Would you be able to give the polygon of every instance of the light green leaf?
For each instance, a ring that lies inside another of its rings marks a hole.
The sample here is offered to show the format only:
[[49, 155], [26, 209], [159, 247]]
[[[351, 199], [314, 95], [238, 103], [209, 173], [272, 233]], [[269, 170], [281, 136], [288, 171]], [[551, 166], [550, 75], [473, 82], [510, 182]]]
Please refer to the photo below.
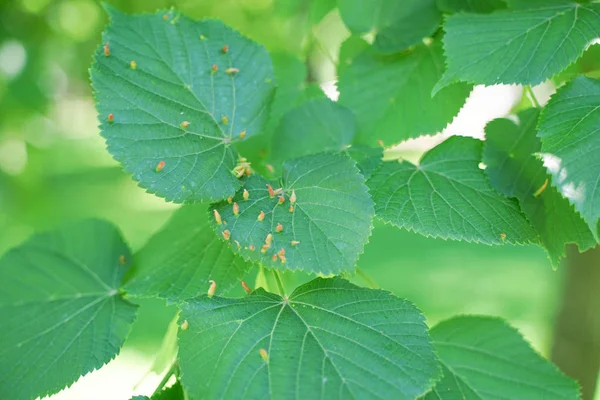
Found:
[[81, 376], [100, 367], [115, 357], [129, 332], [137, 307], [124, 300], [118, 292], [119, 285], [131, 259], [129, 250], [115, 227], [105, 221], [87, 220], [54, 231], [36, 234], [20, 246], [9, 251], [0, 261], [0, 356], [0, 398], [13, 400], [32, 399], [55, 393], [74, 382]]
[[596, 244], [594, 237], [585, 223], [569, 202], [558, 193], [557, 189], [549, 184], [549, 178], [541, 160], [532, 155], [540, 151], [541, 144], [536, 135], [536, 126], [539, 114], [538, 109], [528, 109], [518, 115], [519, 124], [507, 119], [494, 120], [486, 126], [486, 137], [483, 162], [487, 165], [486, 172], [493, 187], [504, 195], [517, 198], [524, 213], [537, 232], [554, 266], [558, 266], [560, 259], [565, 255], [565, 243], [576, 243], [581, 251], [587, 250]]
[[444, 45], [448, 68], [443, 77], [434, 88], [434, 93], [449, 84], [460, 80], [477, 84], [493, 85], [498, 83], [535, 85], [551, 77], [564, 69], [581, 55], [590, 41], [600, 36], [600, 4], [579, 4], [573, 3], [548, 5], [537, 2], [538, 8], [511, 10], [502, 10], [488, 15], [474, 14], [458, 14], [450, 16], [446, 19]]
[[170, 387], [166, 389], [160, 391], [154, 395], [150, 398], [146, 396], [134, 396], [129, 400], [184, 400], [185, 398], [184, 394], [183, 389], [179, 381], [178, 381]]
[[134, 274], [124, 287], [129, 295], [140, 297], [160, 297], [176, 302], [197, 296], [200, 293], [205, 293], [210, 286], [209, 279], [217, 282], [219, 293], [227, 292], [234, 284], [238, 284], [245, 274], [252, 266], [232, 252], [227, 244], [220, 240], [210, 227], [206, 204], [196, 204], [186, 205], [176, 211], [164, 227], [152, 237], [144, 247], [135, 256], [135, 267]]
[[425, 37], [433, 35], [441, 22], [441, 14], [437, 8], [434, 0], [339, 0], [338, 5], [342, 19], [353, 34], [375, 33], [374, 48], [383, 53], [389, 54], [398, 52], [418, 43]]
[[223, 398], [232, 399], [260, 398], [267, 399], [412, 399], [428, 390], [439, 375], [439, 367], [429, 339], [423, 317], [419, 310], [406, 300], [399, 299], [384, 291], [360, 288], [340, 278], [328, 279], [318, 278], [296, 289], [289, 297], [281, 297], [259, 289], [242, 299], [210, 298], [204, 296], [183, 304], [180, 319], [189, 321], [189, 329], [179, 332], [180, 354], [179, 358], [183, 384], [190, 396], [198, 400]]
[[437, 6], [442, 12], [454, 13], [459, 12], [489, 13], [499, 9], [502, 9], [506, 8], [506, 3], [502, 0], [436, 0]]
[[[101, 133], [106, 138], [109, 151], [147, 191], [176, 202], [213, 201], [232, 195], [240, 186], [240, 182], [232, 172], [237, 162], [237, 155], [231, 144], [241, 140], [240, 135], [244, 131], [246, 139], [261, 133], [268, 117], [269, 106], [275, 87], [271, 62], [265, 49], [216, 20], [194, 21], [174, 11], [130, 16], [109, 8], [111, 22], [104, 35], [103, 43], [109, 43], [110, 55], [106, 57], [102, 46], [97, 50], [91, 74], [101, 125]], [[158, 172], [159, 162], [165, 162], [164, 167]], [[130, 61], [135, 61], [137, 67], [131, 68]], [[112, 114], [115, 121], [110, 122], [107, 117]], [[239, 72], [226, 72], [235, 67]]]
[[553, 178], [553, 183], [581, 214], [592, 232], [598, 240], [598, 221], [600, 214], [600, 80], [580, 77], [558, 90], [543, 110], [538, 127], [542, 145], [541, 150], [545, 155], [547, 167]]
[[367, 183], [375, 204], [376, 215], [387, 223], [428, 236], [457, 240], [480, 242], [488, 245], [508, 243], [528, 243], [537, 241], [537, 236], [520, 210], [516, 202], [501, 195], [491, 187], [484, 172], [478, 166], [481, 160], [483, 142], [468, 137], [451, 137], [424, 155], [417, 166], [407, 161], [395, 162], [385, 162], [371, 177]]
[[441, 42], [435, 41], [429, 45], [420, 45], [408, 52], [393, 56], [379, 56], [371, 47], [354, 57], [349, 58], [351, 64], [345, 66], [341, 72], [338, 85], [340, 93], [339, 102], [354, 112], [358, 122], [359, 129], [357, 141], [376, 147], [378, 140], [382, 140], [387, 144], [397, 143], [405, 139], [417, 137], [424, 134], [434, 134], [444, 129], [458, 113], [473, 86], [461, 83], [446, 88], [432, 98], [431, 91], [442, 75], [444, 66]]
[[[296, 270], [300, 269], [314, 273], [333, 274], [353, 270], [357, 259], [369, 237], [372, 228], [373, 204], [364, 182], [353, 160], [343, 154], [322, 153], [297, 159], [284, 163], [281, 181], [268, 181], [261, 177], [254, 175], [245, 180], [244, 189], [248, 191], [248, 200], [244, 200], [242, 190], [233, 199], [234, 204], [223, 201], [214, 205], [224, 222], [220, 225], [212, 224], [220, 236], [229, 232], [233, 250], [251, 262], [259, 262], [269, 268]], [[271, 198], [266, 184], [271, 185], [274, 190], [281, 188], [281, 193]], [[291, 197], [294, 192], [297, 200], [290, 211]], [[272, 235], [270, 246], [264, 247], [268, 234]], [[235, 216], [233, 210], [235, 203], [239, 208], [239, 215]], [[278, 204], [280, 194], [284, 199], [284, 204]], [[257, 220], [262, 210], [265, 220]], [[285, 254], [283, 259], [278, 255], [283, 248]], [[281, 232], [277, 231], [277, 225], [281, 223]]]
[[590, 78], [600, 79], [600, 44], [593, 44], [584, 52], [581, 58], [555, 77], [553, 81], [560, 83], [568, 81], [575, 78], [579, 75], [584, 75]]
[[279, 164], [284, 161], [303, 156], [326, 151], [341, 151], [351, 144], [357, 129], [354, 115], [350, 110], [326, 98], [318, 98], [306, 102], [288, 112], [281, 120], [272, 144], [272, 156]]
[[579, 399], [579, 388], [575, 381], [565, 376], [552, 364], [536, 353], [522, 337], [517, 330], [509, 326], [502, 320], [490, 317], [460, 316], [442, 322], [431, 329], [430, 333], [443, 367], [444, 377], [424, 399], [429, 400], [449, 400], [459, 399], [468, 400], [517, 399], [539, 399], [552, 400]]

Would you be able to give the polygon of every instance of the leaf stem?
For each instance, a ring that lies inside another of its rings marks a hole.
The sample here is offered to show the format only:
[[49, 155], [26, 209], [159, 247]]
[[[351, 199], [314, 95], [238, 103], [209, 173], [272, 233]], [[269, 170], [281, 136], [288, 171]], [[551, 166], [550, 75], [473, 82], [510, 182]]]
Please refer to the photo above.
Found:
[[173, 362], [171, 366], [167, 372], [150, 397], [154, 397], [157, 393], [159, 393], [166, 384], [172, 375], [176, 372], [178, 368], [178, 364], [176, 360], [175, 362]]
[[279, 272], [275, 270], [272, 270], [273, 275], [276, 281], [281, 296], [285, 296], [285, 291]]
[[356, 273], [367, 283], [370, 288], [375, 289], [379, 289], [379, 285], [363, 270], [362, 269], [357, 267], [356, 269]]
[[541, 106], [536, 97], [530, 85], [528, 85], [524, 87], [525, 92], [528, 93], [533, 104], [536, 108], [541, 108]]

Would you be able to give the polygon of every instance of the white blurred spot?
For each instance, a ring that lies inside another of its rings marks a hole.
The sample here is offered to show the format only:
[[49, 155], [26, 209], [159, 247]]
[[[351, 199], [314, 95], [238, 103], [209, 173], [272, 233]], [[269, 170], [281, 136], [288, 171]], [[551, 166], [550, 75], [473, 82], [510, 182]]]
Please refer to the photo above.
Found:
[[323, 91], [327, 97], [333, 101], [337, 101], [339, 97], [339, 92], [337, 86], [337, 81], [329, 81], [321, 84], [320, 86]]
[[0, 47], [0, 72], [10, 79], [14, 78], [21, 73], [26, 63], [27, 55], [25, 48], [18, 40], [6, 40]]
[[541, 158], [543, 162], [544, 167], [552, 174], [554, 175], [558, 173], [562, 161], [560, 157], [554, 155], [549, 153], [540, 153], [539, 155]]
[[3, 170], [6, 174], [13, 175], [19, 175], [24, 169], [27, 162], [27, 152], [25, 142], [17, 139], [7, 139], [0, 143], [0, 169]]

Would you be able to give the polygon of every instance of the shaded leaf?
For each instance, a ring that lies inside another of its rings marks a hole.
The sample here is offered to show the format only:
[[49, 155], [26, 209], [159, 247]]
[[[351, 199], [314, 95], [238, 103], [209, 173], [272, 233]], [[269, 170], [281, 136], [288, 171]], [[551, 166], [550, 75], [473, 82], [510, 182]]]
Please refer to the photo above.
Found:
[[340, 95], [339, 103], [353, 111], [356, 116], [359, 128], [357, 142], [376, 146], [379, 139], [387, 144], [397, 143], [405, 139], [417, 137], [424, 134], [434, 134], [444, 129], [459, 112], [471, 90], [471, 85], [460, 83], [444, 89], [432, 98], [431, 91], [442, 75], [444, 66], [441, 42], [435, 41], [428, 46], [423, 44], [415, 47], [412, 51], [392, 56], [380, 56], [370, 47], [355, 57], [347, 56], [351, 63], [342, 70], [338, 84]]
[[354, 145], [346, 150], [346, 154], [356, 161], [358, 169], [367, 180], [372, 174], [378, 168], [382, 162], [383, 154], [383, 148], [379, 147], [371, 147], [358, 144], [360, 145]]
[[342, 19], [353, 34], [375, 33], [374, 49], [387, 54], [398, 52], [421, 42], [424, 37], [431, 36], [437, 29], [441, 22], [441, 15], [435, 4], [435, 0], [340, 0], [338, 4]]
[[600, 4], [549, 4], [545, 2], [532, 2], [538, 7], [515, 10], [503, 10], [490, 14], [457, 14], [447, 17], [445, 24], [444, 46], [448, 67], [443, 77], [434, 89], [434, 93], [449, 84], [460, 80], [477, 84], [493, 85], [498, 83], [535, 85], [544, 81], [564, 69], [581, 55], [590, 41], [600, 36]]
[[[217, 200], [233, 194], [241, 184], [231, 171], [236, 165], [237, 154], [230, 144], [239, 140], [243, 131], [246, 139], [261, 133], [267, 120], [269, 106], [275, 86], [270, 58], [265, 49], [216, 20], [194, 21], [174, 11], [130, 16], [109, 8], [111, 23], [105, 32], [103, 42], [109, 43], [110, 55], [106, 57], [102, 45], [96, 53], [91, 75], [101, 122], [101, 133], [106, 138], [109, 151], [140, 184], [150, 192], [175, 202]], [[226, 73], [229, 68], [239, 69], [238, 73]], [[108, 114], [113, 114], [114, 121], [108, 121]], [[135, 60], [135, 69], [129, 64]], [[164, 167], [156, 168], [163, 161]]]
[[396, 162], [385, 162], [371, 177], [367, 183], [375, 204], [376, 215], [385, 222], [428, 236], [457, 240], [480, 242], [485, 244], [522, 243], [537, 242], [537, 236], [520, 210], [516, 202], [503, 196], [494, 190], [488, 181], [484, 171], [479, 168], [481, 157], [483, 142], [475, 139], [463, 137], [451, 137], [425, 154], [420, 161], [418, 166], [406, 161]]
[[[241, 246], [232, 245], [233, 250], [252, 262], [259, 262], [269, 268], [297, 270], [302, 269], [308, 272], [328, 274], [352, 270], [372, 230], [373, 205], [362, 176], [351, 159], [341, 154], [320, 153], [285, 162], [281, 181], [268, 181], [259, 176], [253, 175], [245, 180], [244, 189], [248, 191], [248, 200], [244, 200], [242, 190], [235, 195], [232, 201], [239, 206], [239, 216], [234, 216], [233, 205], [223, 201], [214, 205], [224, 222], [220, 225], [211, 223], [220, 236], [229, 234], [231, 243], [239, 242]], [[267, 183], [275, 190], [281, 188], [281, 194], [270, 198]], [[268, 234], [272, 235], [270, 246], [261, 251]], [[296, 195], [297, 200], [290, 213], [292, 192]], [[285, 252], [283, 260], [278, 255], [282, 248]], [[284, 204], [278, 204], [280, 195], [285, 199]], [[257, 220], [262, 210], [265, 220]], [[277, 224], [281, 224], [281, 232], [277, 231]]]
[[581, 214], [592, 232], [598, 240], [598, 221], [600, 214], [600, 80], [579, 77], [559, 90], [551, 99], [544, 109], [540, 118], [538, 129], [542, 144], [541, 150], [545, 155], [545, 163], [553, 178], [552, 182], [559, 190], [575, 207]]
[[444, 376], [431, 392], [424, 397], [427, 400], [448, 400], [452, 399], [477, 400], [498, 399], [500, 393], [502, 398], [519, 399], [528, 399], [541, 398], [550, 400], [579, 399], [579, 389], [577, 383], [564, 375], [552, 364], [536, 353], [516, 330], [508, 325], [502, 320], [490, 317], [460, 316], [441, 322], [430, 331], [437, 352], [441, 360]]
[[524, 213], [540, 237], [541, 243], [545, 248], [554, 266], [558, 266], [560, 260], [565, 254], [565, 243], [576, 243], [582, 252], [594, 246], [596, 242], [588, 227], [571, 205], [549, 182], [550, 178], [541, 160], [533, 155], [540, 151], [541, 144], [535, 129], [539, 114], [538, 109], [528, 109], [518, 115], [519, 125], [508, 119], [493, 120], [486, 127], [486, 137], [483, 162], [487, 165], [486, 173], [495, 189], [507, 196], [517, 198]]
[[430, 388], [439, 374], [438, 364], [428, 336], [424, 318], [418, 309], [405, 300], [399, 299], [384, 291], [360, 288], [340, 278], [328, 279], [318, 278], [298, 288], [288, 297], [283, 298], [260, 289], [241, 299], [199, 297], [183, 305], [181, 318], [189, 321], [189, 329], [179, 333], [182, 380], [191, 397], [198, 399], [226, 398], [231, 399], [255, 398], [268, 399], [314, 398], [343, 399], [413, 399]]
[[584, 75], [590, 78], [600, 79], [600, 44], [593, 44], [584, 52], [581, 58], [555, 77], [554, 82], [565, 82], [575, 78], [579, 75]]
[[493, 12], [493, 11], [506, 8], [506, 3], [502, 0], [436, 0], [437, 7], [443, 12], [451, 13], [462, 12], [487, 13]]
[[101, 220], [86, 220], [57, 230], [34, 235], [20, 246], [9, 251], [0, 261], [0, 343], [0, 399], [31, 399], [55, 393], [76, 381], [80, 376], [99, 368], [116, 356], [129, 332], [136, 313], [136, 307], [122, 298], [118, 291], [121, 280], [131, 260], [129, 249], [114, 226]]
[[176, 302], [191, 298], [207, 291], [210, 285], [209, 280], [217, 281], [219, 293], [224, 293], [240, 280], [252, 265], [230, 251], [229, 245], [219, 239], [209, 225], [206, 203], [194, 205], [186, 205], [176, 211], [164, 227], [149, 239], [148, 243], [135, 255], [136, 270], [124, 288], [130, 296], [145, 297], [160, 297]]

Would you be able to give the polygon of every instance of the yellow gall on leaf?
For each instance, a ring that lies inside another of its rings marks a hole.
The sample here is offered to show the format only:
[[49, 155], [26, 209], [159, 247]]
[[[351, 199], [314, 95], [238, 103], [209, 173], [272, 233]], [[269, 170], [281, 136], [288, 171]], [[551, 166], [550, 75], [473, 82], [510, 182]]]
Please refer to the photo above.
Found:
[[267, 250], [271, 247], [267, 245], [263, 245], [261, 248], [261, 253], [263, 253], [263, 254], [267, 252]]
[[137, 69], [137, 65], [136, 61], [133, 61], [133, 59], [130, 63], [130, 67], [132, 70], [136, 70]]
[[299, 245], [300, 243], [300, 241], [294, 241], [296, 240], [292, 241], [291, 240], [291, 245], [294, 246]]
[[110, 113], [107, 117], [108, 122], [113, 122], [114, 120], [114, 114], [112, 113]]
[[271, 173], [274, 173], [274, 168], [271, 164], [267, 164], [266, 166], [267, 170]]
[[125, 265], [126, 261], [125, 257], [126, 256], [122, 255], [119, 257], [119, 261], [121, 265]]
[[271, 257], [273, 262], [277, 261], [278, 258], [277, 255], [273, 254], [275, 255], [271, 255], [273, 256]]
[[276, 189], [274, 190], [274, 194], [277, 195], [282, 192], [283, 189], [281, 188]]
[[235, 203], [234, 201], [233, 206], [233, 212], [235, 216], [238, 216], [239, 214], [239, 207], [236, 201]]
[[250, 245], [249, 248], [250, 251], [255, 251], [255, 246], [254, 245]]
[[206, 38], [202, 33], [200, 36], [200, 40], [206, 40]]
[[218, 66], [217, 64], [213, 64], [211, 69], [212, 73], [216, 73], [218, 70]]
[[295, 190], [292, 190], [292, 193], [290, 197], [290, 202], [291, 204], [295, 204], [295, 203], [297, 199], [295, 192]]
[[222, 224], [222, 220], [219, 212], [215, 209], [214, 208], [213, 212], [215, 220], [218, 225], [220, 225]]
[[227, 198], [227, 202], [230, 204], [232, 204], [233, 199], [232, 198], [231, 196]]
[[500, 236], [502, 240], [505, 240], [507, 237], [508, 236], [504, 233], [501, 233]]
[[256, 220], [260, 222], [264, 220], [265, 216], [265, 215], [264, 211], [261, 211], [258, 216]]
[[242, 139], [246, 136], [246, 130], [245, 130], [241, 132], [239, 136], [241, 140]]
[[182, 324], [180, 326], [181, 330], [185, 330], [184, 331], [188, 329], [189, 325], [189, 324], [187, 320], [184, 320]]
[[379, 146], [384, 147], [385, 147], [384, 142], [380, 139], [378, 139], [377, 142]]
[[283, 230], [283, 225], [280, 223], [278, 223], [276, 227], [276, 232], [282, 232]]
[[284, 256], [285, 254], [285, 249], [283, 248], [281, 248], [277, 254], [279, 256]]
[[547, 187], [549, 182], [549, 181], [547, 177], [541, 187], [537, 190], [536, 191], [533, 195], [533, 197], [539, 197], [542, 193]]
[[250, 294], [252, 291], [253, 290], [249, 288], [245, 281], [242, 280], [241, 283], [241, 285], [244, 291], [248, 294]]
[[229, 240], [230, 239], [230, 235], [231, 235], [230, 231], [226, 229], [222, 233], [222, 235], [225, 240]]
[[158, 172], [162, 171], [166, 164], [166, 162], [161, 160], [157, 165], [155, 169], [156, 172]]
[[248, 200], [249, 198], [249, 193], [246, 188], [245, 190], [244, 188], [243, 193], [243, 198], [244, 200]]
[[106, 42], [103, 49], [104, 53], [104, 55], [108, 57], [109, 56], [110, 56], [109, 42]]
[[272, 233], [270, 233], [266, 236], [265, 243], [266, 245], [270, 247], [271, 245], [272, 237]]
[[279, 195], [278, 204], [283, 204], [285, 202], [285, 198], [282, 194], [280, 197]]
[[209, 280], [209, 281], [211, 284], [208, 290], [207, 294], [209, 298], [213, 297], [216, 291], [216, 286], [217, 286], [215, 281], [213, 280]]
[[273, 198], [275, 195], [275, 193], [271, 185], [267, 184], [267, 186], [266, 184], [270, 198]]
[[231, 67], [233, 68], [228, 68], [225, 70], [226, 74], [231, 75], [239, 73], [239, 69], [237, 68], [235, 68]]
[[222, 50], [223, 53], [228, 53], [229, 49], [228, 45], [224, 45], [221, 50]]
[[289, 210], [290, 213], [293, 213], [294, 209], [294, 206], [292, 205], [290, 205]]
[[164, 21], [168, 20], [169, 16], [166, 14], [163, 15], [163, 20], [166, 20]]
[[191, 123], [188, 121], [183, 121], [182, 123], [181, 121], [180, 128], [183, 129], [184, 129], [188, 127]]
[[262, 347], [259, 351], [260, 356], [263, 361], [267, 362], [268, 360], [268, 352], [263, 348]]
[[228, 124], [228, 117], [226, 116], [222, 116], [221, 119], [222, 123], [226, 125]]

